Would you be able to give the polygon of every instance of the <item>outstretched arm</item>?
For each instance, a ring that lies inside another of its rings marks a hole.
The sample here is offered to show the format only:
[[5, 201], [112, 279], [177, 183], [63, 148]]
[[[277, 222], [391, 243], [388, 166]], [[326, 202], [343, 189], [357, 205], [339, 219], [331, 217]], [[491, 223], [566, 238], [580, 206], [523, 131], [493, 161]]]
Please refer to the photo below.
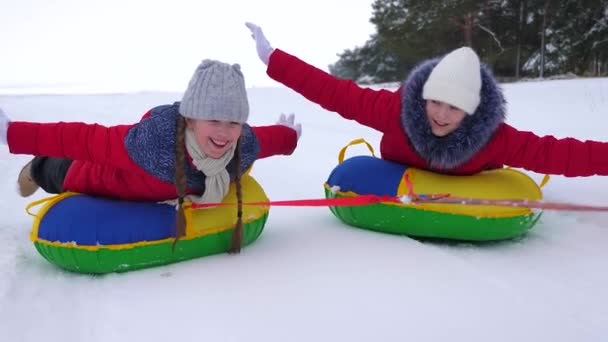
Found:
[[351, 80], [337, 78], [279, 49], [273, 49], [259, 27], [247, 22], [247, 26], [251, 31], [253, 37], [256, 41], [256, 49], [261, 60], [268, 65], [267, 74], [273, 79], [296, 91], [304, 97], [330, 111], [336, 112], [347, 119], [354, 120], [365, 126], [384, 132], [395, 126], [400, 124], [400, 94], [385, 90], [375, 90], [361, 87]]
[[132, 163], [124, 147], [124, 137], [131, 125], [126, 125], [107, 127], [97, 124], [88, 124], [76, 122], [72, 123], [63, 122], [53, 123], [11, 122], [8, 125], [7, 139], [10, 152], [14, 154], [22, 154], [66, 158], [74, 160], [84, 160], [112, 165], [119, 168]]
[[582, 141], [572, 138], [558, 139], [552, 136], [546, 136], [540, 137], [531, 132], [520, 131], [503, 123], [496, 136], [498, 149], [496, 154], [502, 164], [541, 173], [562, 175], [570, 177], [600, 175], [608, 175], [608, 143], [593, 141]]

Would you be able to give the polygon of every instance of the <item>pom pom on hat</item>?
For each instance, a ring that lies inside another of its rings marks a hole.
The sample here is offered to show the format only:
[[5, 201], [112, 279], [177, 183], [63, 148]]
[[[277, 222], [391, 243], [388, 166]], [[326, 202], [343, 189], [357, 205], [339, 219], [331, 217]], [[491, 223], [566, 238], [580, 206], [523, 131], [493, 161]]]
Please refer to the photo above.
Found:
[[456, 107], [464, 111], [470, 115], [474, 114], [480, 102], [481, 80], [481, 73], [479, 57], [470, 47], [462, 47], [451, 52], [442, 58], [440, 62], [435, 66], [424, 85], [422, 97], [426, 100], [434, 100], [444, 102]]
[[179, 109], [180, 114], [184, 117], [201, 120], [213, 120], [230, 121], [244, 123], [248, 120], [249, 108], [247, 94], [243, 75], [238, 64], [229, 64], [214, 60], [206, 59], [201, 62], [194, 73], [183, 96]]

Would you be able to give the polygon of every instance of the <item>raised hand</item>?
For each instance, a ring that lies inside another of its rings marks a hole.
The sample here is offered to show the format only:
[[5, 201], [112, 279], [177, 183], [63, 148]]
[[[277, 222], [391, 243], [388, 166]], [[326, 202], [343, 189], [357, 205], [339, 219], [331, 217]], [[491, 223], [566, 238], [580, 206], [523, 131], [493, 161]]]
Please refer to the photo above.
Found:
[[256, 47], [258, 55], [264, 64], [268, 65], [270, 55], [274, 50], [271, 46], [269, 42], [266, 38], [260, 27], [252, 23], [248, 22], [244, 24], [250, 29], [252, 34], [252, 38], [256, 41]]
[[285, 126], [290, 128], [296, 131], [297, 137], [299, 139], [301, 135], [302, 128], [300, 123], [295, 123], [295, 115], [292, 113], [287, 116], [284, 114], [282, 112], [277, 122], [277, 124]]

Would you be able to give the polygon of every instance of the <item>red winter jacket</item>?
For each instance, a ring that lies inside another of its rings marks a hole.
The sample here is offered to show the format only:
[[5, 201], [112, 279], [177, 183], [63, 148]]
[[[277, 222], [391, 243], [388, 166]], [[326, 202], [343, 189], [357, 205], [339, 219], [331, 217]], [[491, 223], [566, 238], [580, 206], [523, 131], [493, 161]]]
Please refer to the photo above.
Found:
[[[99, 124], [71, 123], [62, 122], [51, 123], [10, 122], [8, 129], [7, 136], [10, 153], [66, 158], [74, 160], [67, 173], [63, 186], [64, 191], [70, 191], [130, 200], [144, 200], [159, 201], [177, 198], [177, 193], [173, 183], [155, 176], [147, 172], [130, 157], [125, 141], [129, 131], [142, 123], [149, 115], [149, 111], [138, 124], [105, 127]], [[254, 150], [260, 152], [251, 159], [260, 159], [275, 155], [290, 155], [297, 145], [297, 137], [295, 131], [290, 128], [279, 125], [251, 127], [254, 137], [259, 148]], [[195, 192], [190, 188], [189, 193]]]
[[383, 133], [380, 148], [382, 158], [418, 168], [459, 175], [473, 174], [484, 170], [508, 166], [522, 168], [540, 173], [572, 176], [608, 175], [608, 143], [589, 141], [582, 142], [571, 138], [557, 139], [552, 136], [540, 137], [531, 132], [519, 131], [504, 122], [504, 100], [490, 73], [482, 67], [482, 101], [474, 115], [468, 115], [461, 126], [447, 139], [437, 138], [432, 135], [424, 110], [424, 101], [421, 96], [422, 87], [437, 60], [431, 60], [416, 69], [400, 89], [396, 91], [364, 89], [350, 80], [339, 79], [279, 49], [275, 49], [270, 57], [267, 73], [270, 77], [294, 90], [311, 101], [320, 105], [327, 110], [336, 112], [346, 119], [354, 120]]

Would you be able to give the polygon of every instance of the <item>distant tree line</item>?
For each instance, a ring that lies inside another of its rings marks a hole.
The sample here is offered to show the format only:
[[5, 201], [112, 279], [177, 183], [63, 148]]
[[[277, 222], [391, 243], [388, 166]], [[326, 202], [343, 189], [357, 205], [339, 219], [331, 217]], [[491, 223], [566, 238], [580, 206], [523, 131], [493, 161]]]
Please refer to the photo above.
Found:
[[470, 46], [475, 49], [483, 61], [491, 66], [495, 74], [502, 79], [518, 79], [524, 77], [546, 77], [571, 73], [581, 76], [608, 76], [608, 0], [400, 0], [375, 0], [372, 6], [373, 11], [370, 21], [375, 25], [376, 31], [363, 45], [340, 53], [338, 61], [329, 66], [330, 72], [339, 77], [349, 78], [365, 84], [402, 81], [413, 67], [424, 59], [441, 55], [461, 46]]

